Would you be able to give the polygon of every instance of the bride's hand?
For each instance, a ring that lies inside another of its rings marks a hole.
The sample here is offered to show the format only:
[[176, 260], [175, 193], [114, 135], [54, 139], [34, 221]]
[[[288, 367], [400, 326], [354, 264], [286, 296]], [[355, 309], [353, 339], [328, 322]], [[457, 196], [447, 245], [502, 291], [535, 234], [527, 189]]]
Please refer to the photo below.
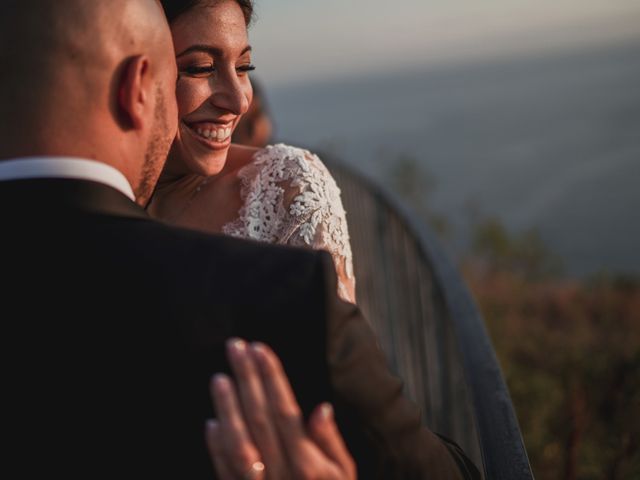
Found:
[[354, 480], [356, 476], [355, 466], [334, 421], [332, 407], [328, 404], [320, 405], [312, 414], [306, 428], [303, 421], [302, 415], [280, 361], [270, 348], [262, 344], [248, 344], [238, 339], [228, 342], [228, 355], [237, 383], [236, 387], [225, 375], [217, 375], [212, 381], [211, 390], [219, 419], [207, 422], [206, 435], [207, 443], [214, 466], [221, 480], [267, 480], [293, 479]]

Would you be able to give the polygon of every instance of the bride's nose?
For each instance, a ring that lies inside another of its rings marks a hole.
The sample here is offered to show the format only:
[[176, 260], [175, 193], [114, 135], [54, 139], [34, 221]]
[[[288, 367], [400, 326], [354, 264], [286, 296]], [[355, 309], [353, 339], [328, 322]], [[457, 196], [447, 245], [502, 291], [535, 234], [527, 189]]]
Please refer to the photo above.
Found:
[[251, 88], [245, 85], [249, 80], [244, 81], [235, 72], [224, 75], [219, 75], [212, 79], [210, 102], [217, 108], [239, 115], [246, 113], [249, 107], [249, 98], [250, 94], [248, 90]]

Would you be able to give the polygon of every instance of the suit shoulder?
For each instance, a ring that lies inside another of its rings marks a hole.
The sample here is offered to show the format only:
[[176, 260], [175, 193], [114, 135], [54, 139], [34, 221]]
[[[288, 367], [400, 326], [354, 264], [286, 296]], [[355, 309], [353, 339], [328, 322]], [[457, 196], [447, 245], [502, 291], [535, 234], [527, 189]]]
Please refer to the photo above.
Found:
[[298, 290], [302, 287], [325, 282], [325, 277], [323, 273], [326, 268], [328, 253], [276, 245], [222, 235], [215, 235], [193, 230], [175, 227], [156, 222], [144, 222], [149, 224], [144, 227], [148, 238], [146, 254], [155, 259], [162, 258], [187, 266], [183, 267], [200, 276], [204, 274], [218, 278], [225, 276], [239, 288], [268, 290], [289, 288]]

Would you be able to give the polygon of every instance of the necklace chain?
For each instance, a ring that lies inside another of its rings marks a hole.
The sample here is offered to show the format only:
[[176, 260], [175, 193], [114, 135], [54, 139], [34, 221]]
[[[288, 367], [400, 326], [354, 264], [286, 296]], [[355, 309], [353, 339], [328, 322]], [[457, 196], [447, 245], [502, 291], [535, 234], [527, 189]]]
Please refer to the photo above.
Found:
[[173, 223], [184, 214], [193, 203], [195, 199], [204, 186], [206, 186], [211, 177], [205, 177], [200, 182], [192, 191], [190, 195], [182, 208], [177, 214], [173, 215], [168, 219], [165, 218], [166, 222]]

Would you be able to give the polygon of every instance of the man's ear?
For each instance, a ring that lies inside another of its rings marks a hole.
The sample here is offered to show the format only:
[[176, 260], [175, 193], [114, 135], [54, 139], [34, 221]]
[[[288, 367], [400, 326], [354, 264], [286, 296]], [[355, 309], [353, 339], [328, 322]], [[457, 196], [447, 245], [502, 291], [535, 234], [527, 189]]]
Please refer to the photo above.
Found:
[[144, 127], [145, 123], [148, 119], [149, 109], [153, 107], [150, 102], [153, 100], [152, 84], [150, 72], [149, 58], [145, 55], [130, 57], [126, 63], [122, 73], [118, 90], [118, 102], [122, 117], [128, 127], [135, 129], [140, 129]]

